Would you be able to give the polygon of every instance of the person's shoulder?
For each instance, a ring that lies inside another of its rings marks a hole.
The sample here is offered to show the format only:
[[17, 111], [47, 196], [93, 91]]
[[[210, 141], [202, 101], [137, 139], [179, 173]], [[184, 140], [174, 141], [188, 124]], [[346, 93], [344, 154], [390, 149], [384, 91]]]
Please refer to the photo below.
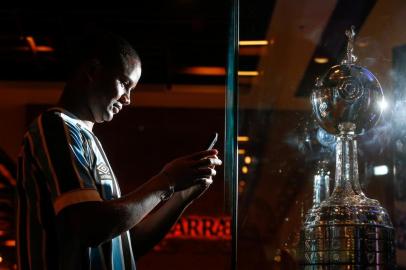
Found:
[[60, 130], [62, 131], [66, 129], [70, 130], [74, 130], [78, 129], [77, 120], [65, 113], [61, 109], [57, 108], [51, 108], [41, 113], [30, 125], [27, 132], [38, 131], [36, 130], [43, 131], [55, 131]]
[[72, 144], [81, 144], [83, 135], [82, 128], [79, 123], [79, 120], [73, 115], [63, 110], [57, 109], [50, 109], [40, 114], [32, 123], [25, 134], [24, 138], [27, 138], [36, 144], [42, 145], [45, 141], [48, 146], [59, 146], [67, 143]]
[[55, 133], [56, 127], [55, 129], [56, 126], [52, 124], [46, 124], [52, 122], [52, 119], [58, 121], [58, 117], [60, 120], [60, 116], [49, 110], [48, 110], [41, 113], [34, 118], [26, 128], [23, 139], [23, 141], [26, 141], [27, 139], [36, 145], [37, 144], [41, 141], [45, 133], [49, 133], [50, 132]]

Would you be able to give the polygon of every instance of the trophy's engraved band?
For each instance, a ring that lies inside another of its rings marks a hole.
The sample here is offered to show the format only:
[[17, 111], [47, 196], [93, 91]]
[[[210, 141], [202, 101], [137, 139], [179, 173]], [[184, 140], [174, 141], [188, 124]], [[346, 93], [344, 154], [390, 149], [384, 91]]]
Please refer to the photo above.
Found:
[[322, 239], [346, 237], [350, 238], [371, 239], [375, 240], [378, 239], [382, 239], [394, 241], [393, 234], [393, 229], [389, 228], [364, 225], [366, 226], [344, 225], [335, 225], [331, 226], [320, 226], [308, 227], [304, 233], [305, 240], [309, 240]]

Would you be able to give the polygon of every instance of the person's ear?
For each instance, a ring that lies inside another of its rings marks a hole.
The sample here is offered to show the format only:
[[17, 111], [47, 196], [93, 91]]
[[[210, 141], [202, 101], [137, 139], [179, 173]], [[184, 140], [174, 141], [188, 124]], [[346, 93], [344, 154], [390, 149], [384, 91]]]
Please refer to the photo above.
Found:
[[101, 64], [99, 60], [97, 59], [90, 59], [92, 60], [88, 60], [85, 64], [85, 75], [89, 82], [93, 82], [98, 75], [98, 71], [99, 72], [101, 68]]

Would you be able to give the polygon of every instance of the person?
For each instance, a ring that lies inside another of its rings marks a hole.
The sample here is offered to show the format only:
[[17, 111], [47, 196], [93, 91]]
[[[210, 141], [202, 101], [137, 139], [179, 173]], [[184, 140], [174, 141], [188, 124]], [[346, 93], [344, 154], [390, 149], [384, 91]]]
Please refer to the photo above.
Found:
[[18, 270], [53, 269], [109, 269], [116, 270], [136, 268], [136, 259], [157, 244], [172, 227], [186, 207], [206, 191], [212, 182], [212, 177], [216, 174], [215, 166], [221, 165], [221, 161], [217, 156], [219, 150], [205, 150], [175, 159], [164, 166], [162, 170], [141, 186], [125, 196], [121, 196], [118, 183], [100, 142], [92, 131], [94, 124], [110, 121], [126, 106], [130, 105], [130, 93], [136, 87], [141, 75], [141, 62], [137, 53], [125, 39], [112, 33], [97, 32], [81, 40], [73, 62], [73, 70], [66, 84], [58, 105], [40, 115], [30, 126], [24, 137], [18, 161], [17, 189], [18, 193], [17, 238]]

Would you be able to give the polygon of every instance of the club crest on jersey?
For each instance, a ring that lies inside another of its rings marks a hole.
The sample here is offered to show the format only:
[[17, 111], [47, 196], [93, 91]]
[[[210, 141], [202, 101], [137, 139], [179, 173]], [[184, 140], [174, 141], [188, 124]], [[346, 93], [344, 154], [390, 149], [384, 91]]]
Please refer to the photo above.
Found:
[[106, 179], [112, 179], [111, 173], [109, 168], [105, 163], [101, 163], [97, 165], [97, 170], [98, 176], [99, 176], [101, 180]]

